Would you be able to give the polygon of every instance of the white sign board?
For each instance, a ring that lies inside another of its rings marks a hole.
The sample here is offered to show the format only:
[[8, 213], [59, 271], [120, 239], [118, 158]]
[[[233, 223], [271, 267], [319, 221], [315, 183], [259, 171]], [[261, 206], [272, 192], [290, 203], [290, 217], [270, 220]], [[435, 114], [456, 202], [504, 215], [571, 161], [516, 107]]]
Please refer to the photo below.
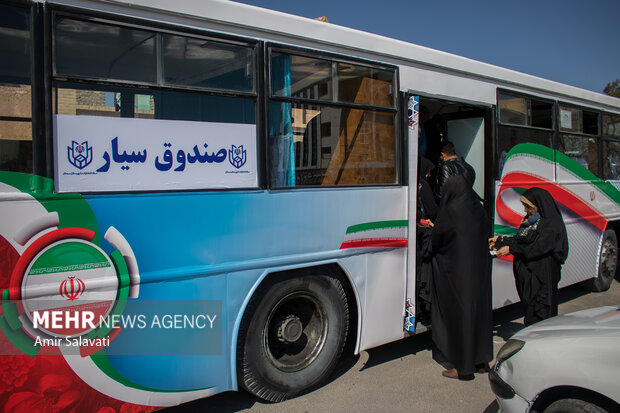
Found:
[[223, 123], [61, 115], [55, 115], [54, 124], [56, 192], [94, 192], [244, 188], [254, 188], [258, 187], [257, 170], [256, 125]]
[[566, 129], [568, 130], [572, 129], [572, 115], [571, 111], [561, 109], [560, 112], [560, 125], [562, 129]]

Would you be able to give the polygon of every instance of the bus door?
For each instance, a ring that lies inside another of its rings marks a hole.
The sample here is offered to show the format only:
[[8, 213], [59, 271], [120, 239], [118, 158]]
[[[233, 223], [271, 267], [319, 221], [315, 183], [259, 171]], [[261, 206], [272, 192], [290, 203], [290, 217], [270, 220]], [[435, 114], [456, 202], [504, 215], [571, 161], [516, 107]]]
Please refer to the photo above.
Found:
[[417, 186], [417, 169], [419, 129], [419, 96], [407, 95], [408, 115], [407, 143], [409, 164], [408, 173], [409, 190], [408, 201], [408, 237], [407, 268], [405, 314], [404, 325], [404, 331], [408, 333], [413, 333], [416, 328], [416, 261], [416, 236]]
[[[485, 123], [489, 122], [493, 112], [490, 108], [449, 100], [421, 96], [407, 95], [408, 115], [408, 156], [409, 162], [408, 179], [410, 192], [408, 209], [409, 219], [409, 236], [405, 330], [411, 332], [420, 330], [421, 325], [416, 326], [416, 308], [419, 317], [421, 315], [417, 304], [416, 274], [416, 228], [419, 223], [416, 216], [417, 208], [418, 157], [422, 156], [428, 159], [435, 165], [439, 164], [440, 151], [444, 142], [449, 141], [454, 144], [457, 155], [461, 157], [475, 169], [476, 177], [473, 188], [481, 199], [490, 199], [485, 190], [485, 160], [489, 157], [485, 156], [486, 143], [492, 141], [485, 138], [485, 133], [489, 133], [490, 129], [485, 127]], [[427, 181], [434, 188], [436, 180], [434, 173]], [[488, 213], [491, 209], [491, 205], [485, 205]]]

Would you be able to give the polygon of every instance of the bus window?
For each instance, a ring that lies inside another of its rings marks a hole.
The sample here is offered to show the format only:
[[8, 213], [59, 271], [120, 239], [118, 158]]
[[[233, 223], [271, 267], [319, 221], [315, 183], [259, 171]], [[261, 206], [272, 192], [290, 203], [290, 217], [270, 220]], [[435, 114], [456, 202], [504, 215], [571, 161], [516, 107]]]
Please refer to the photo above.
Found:
[[620, 116], [616, 116], [608, 114], [603, 114], [602, 119], [602, 132], [603, 136], [602, 147], [603, 154], [602, 159], [603, 163], [602, 167], [603, 179], [610, 180], [616, 180], [620, 179], [620, 141], [617, 140], [620, 138]]
[[222, 43], [211, 40], [181, 36], [166, 35], [163, 36], [164, 48], [164, 71], [166, 84], [188, 86], [196, 88], [224, 89], [251, 92], [255, 91], [254, 78], [254, 67], [253, 50], [244, 45]]
[[607, 141], [607, 140], [603, 142], [603, 178], [607, 180], [616, 180], [620, 179], [620, 141], [611, 140]]
[[338, 186], [394, 184], [396, 179], [394, 129], [394, 118], [393, 114], [358, 109], [273, 102], [270, 105], [270, 143], [272, 164], [270, 169], [271, 185], [275, 187], [290, 186]]
[[597, 138], [566, 134], [560, 134], [560, 151], [580, 164], [594, 174], [599, 176]]
[[155, 82], [157, 78], [157, 67], [155, 33], [147, 31], [127, 28], [66, 18], [60, 18], [56, 21], [55, 30], [55, 70], [57, 75], [77, 76], [90, 78], [115, 79], [151, 83]]
[[[118, 22], [89, 21], [57, 16], [54, 27], [53, 61], [55, 70], [53, 80], [54, 133], [56, 178], [55, 187], [56, 192], [93, 192], [224, 189], [253, 188], [258, 187], [257, 168], [258, 157], [256, 127], [256, 46], [240, 41], [228, 41], [194, 35], [163, 33], [155, 29], [130, 27]], [[74, 178], [89, 174], [88, 180]]]
[[2, 60], [0, 67], [0, 170], [33, 173], [32, 128], [30, 71], [30, 45], [29, 12], [25, 9], [0, 4], [0, 53]]
[[561, 105], [560, 106], [559, 116], [560, 114], [559, 125], [560, 132], [570, 132], [568, 133], [560, 133], [559, 138], [559, 150], [566, 155], [578, 163], [598, 177], [602, 177], [602, 172], [599, 167], [598, 153], [599, 113]]
[[544, 146], [550, 148], [552, 147], [552, 140], [553, 132], [544, 130], [507, 126], [501, 126], [498, 128], [499, 132], [497, 138], [497, 147], [498, 161], [495, 165], [496, 169], [496, 179], [501, 179], [505, 159], [512, 148], [521, 143], [532, 143]]
[[271, 81], [272, 94], [276, 96], [296, 97], [303, 98], [325, 100], [333, 100], [331, 77], [332, 79], [332, 65], [329, 61], [302, 56], [273, 53], [271, 57]]
[[393, 106], [394, 102], [393, 83], [393, 71], [379, 70], [370, 67], [358, 66], [346, 63], [338, 63], [338, 96], [340, 101], [354, 103], [366, 104], [378, 106]]
[[554, 122], [553, 121], [554, 106], [553, 102], [515, 94], [501, 90], [498, 94], [498, 113], [500, 125], [498, 129], [497, 144], [497, 161], [495, 165], [495, 175], [497, 180], [501, 179], [506, 158], [510, 151], [517, 145], [525, 143], [532, 143], [551, 148], [552, 144]]
[[579, 133], [583, 132], [582, 126], [581, 115], [581, 110], [574, 108], [560, 106], [560, 114], [559, 118], [560, 126], [560, 131], [565, 132], [570, 132]]
[[[270, 186], [276, 188], [302, 186], [347, 186], [395, 184], [397, 180], [396, 166], [395, 113], [393, 98], [395, 71], [391, 69], [373, 67], [273, 52], [271, 56], [271, 91], [272, 99], [269, 105], [269, 144]], [[325, 100], [324, 104], [315, 104], [316, 100]], [[329, 100], [337, 102], [336, 106], [331, 106]], [[332, 67], [336, 67], [337, 76], [335, 76]]]
[[138, 91], [116, 87], [85, 88], [78, 85], [70, 85], [73, 87], [59, 87], [55, 89], [56, 113], [64, 115], [80, 115], [114, 117], [127, 117], [147, 119], [160, 119], [253, 124], [255, 124], [255, 107], [254, 100], [249, 98], [211, 95], [200, 93], [165, 91]]
[[498, 97], [500, 123], [527, 126], [527, 103], [526, 98], [508, 95], [506, 94], [500, 93]]
[[616, 116], [604, 114], [603, 117], [603, 135], [611, 137], [616, 137], [620, 138], [620, 116]]

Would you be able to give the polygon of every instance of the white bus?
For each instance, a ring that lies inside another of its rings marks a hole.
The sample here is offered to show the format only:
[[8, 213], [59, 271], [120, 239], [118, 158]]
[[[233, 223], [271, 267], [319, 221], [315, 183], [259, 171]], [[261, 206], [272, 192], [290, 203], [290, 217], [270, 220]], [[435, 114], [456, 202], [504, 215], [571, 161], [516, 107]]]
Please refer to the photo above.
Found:
[[[359, 352], [427, 329], [415, 320], [415, 248], [417, 160], [420, 154], [436, 161], [440, 139], [449, 139], [477, 172], [475, 186], [499, 235], [513, 232], [520, 219], [519, 194], [535, 185], [548, 189], [561, 206], [570, 239], [570, 253], [560, 286], [582, 282], [599, 291], [608, 288], [616, 272], [619, 210], [620, 100], [403, 42], [326, 23], [226, 1], [2, 0], [0, 6], [0, 238], [2, 309], [0, 319], [3, 378], [0, 402], [7, 409], [18, 404], [80, 411], [119, 410], [127, 403], [151, 408], [174, 405], [241, 387], [266, 400], [279, 401], [314, 389], [328, 378], [343, 351]], [[493, 260], [494, 308], [518, 301], [509, 260]]]

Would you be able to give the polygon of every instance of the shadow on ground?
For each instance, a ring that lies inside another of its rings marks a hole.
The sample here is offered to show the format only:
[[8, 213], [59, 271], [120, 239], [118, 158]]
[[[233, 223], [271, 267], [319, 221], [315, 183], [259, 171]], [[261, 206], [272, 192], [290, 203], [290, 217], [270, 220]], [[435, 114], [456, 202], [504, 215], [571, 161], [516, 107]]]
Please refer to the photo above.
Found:
[[[167, 413], [189, 413], [210, 411], [228, 413], [248, 409], [257, 404], [269, 404], [243, 391], [237, 392], [226, 392], [204, 399], [194, 401], [162, 410]], [[368, 358], [361, 370], [366, 370], [420, 352], [432, 349], [432, 337], [430, 332], [423, 333], [367, 350]], [[494, 335], [506, 340], [524, 327], [522, 323], [522, 312], [520, 304], [512, 304], [494, 311]], [[345, 374], [356, 365], [361, 357], [352, 355], [351, 346], [347, 356], [342, 358], [326, 385], [336, 380]], [[559, 290], [559, 303], [564, 303], [589, 293], [579, 286], [575, 285]], [[484, 411], [484, 413], [498, 412], [497, 402], [493, 401]]]

